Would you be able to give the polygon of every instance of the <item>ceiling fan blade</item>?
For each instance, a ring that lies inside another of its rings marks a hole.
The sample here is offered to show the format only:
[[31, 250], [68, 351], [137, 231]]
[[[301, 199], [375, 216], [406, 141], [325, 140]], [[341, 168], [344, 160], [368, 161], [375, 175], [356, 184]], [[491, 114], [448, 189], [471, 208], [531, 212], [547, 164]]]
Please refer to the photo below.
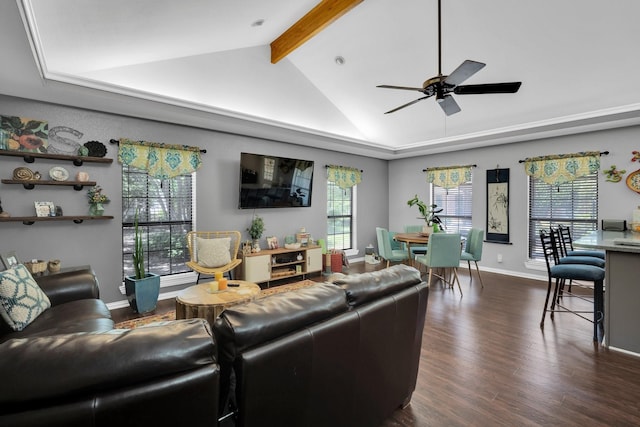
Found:
[[411, 87], [398, 86], [388, 85], [379, 85], [375, 87], [382, 88], [395, 89], [410, 90], [419, 91], [423, 91], [423, 88]]
[[519, 89], [521, 85], [521, 82], [508, 82], [504, 83], [481, 84], [473, 85], [467, 85], [459, 86], [455, 87], [453, 92], [456, 94], [466, 95], [469, 94], [480, 94], [503, 93], [516, 93]]
[[444, 81], [446, 84], [456, 86], [466, 80], [485, 66], [486, 64], [480, 62], [469, 60], [465, 60], [462, 64], [455, 69]]
[[384, 113], [384, 114], [388, 114], [392, 113], [409, 106], [414, 104], [422, 100], [430, 97], [430, 95], [428, 96], [422, 97], [410, 102], [395, 108]]
[[451, 95], [446, 95], [442, 98], [437, 100], [438, 103], [443, 110], [447, 116], [457, 113], [461, 111], [461, 109], [455, 100]]

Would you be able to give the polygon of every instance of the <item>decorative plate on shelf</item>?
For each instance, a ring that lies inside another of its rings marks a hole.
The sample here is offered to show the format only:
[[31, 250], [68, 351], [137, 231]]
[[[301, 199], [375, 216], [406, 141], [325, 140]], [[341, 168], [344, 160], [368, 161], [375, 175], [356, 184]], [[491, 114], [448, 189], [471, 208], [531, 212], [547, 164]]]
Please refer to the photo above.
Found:
[[84, 145], [88, 150], [88, 156], [95, 157], [103, 157], [107, 154], [107, 149], [104, 144], [98, 141], [89, 141], [84, 144]]
[[640, 193], [640, 169], [639, 169], [627, 175], [626, 182], [627, 186], [633, 191], [637, 193]]
[[49, 176], [50, 176], [52, 180], [59, 181], [66, 181], [69, 177], [69, 173], [65, 168], [61, 167], [54, 167], [49, 170]]

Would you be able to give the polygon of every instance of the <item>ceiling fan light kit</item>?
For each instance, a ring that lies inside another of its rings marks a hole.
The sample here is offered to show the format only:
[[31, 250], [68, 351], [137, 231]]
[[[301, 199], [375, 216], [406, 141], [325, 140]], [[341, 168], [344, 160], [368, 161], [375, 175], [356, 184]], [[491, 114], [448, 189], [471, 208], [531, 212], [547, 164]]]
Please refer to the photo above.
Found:
[[461, 109], [451, 94], [461, 95], [482, 94], [514, 93], [518, 91], [522, 82], [514, 82], [468, 85], [459, 85], [486, 66], [486, 64], [476, 61], [470, 60], [466, 60], [460, 65], [449, 75], [442, 75], [441, 68], [442, 63], [441, 58], [441, 0], [438, 0], [438, 75], [428, 79], [424, 82], [421, 88], [413, 87], [386, 85], [378, 85], [379, 88], [396, 89], [422, 92], [425, 96], [417, 99], [388, 111], [384, 114], [392, 113], [409, 106], [429, 97], [435, 96], [436, 100], [447, 116], [454, 114], [461, 111]]

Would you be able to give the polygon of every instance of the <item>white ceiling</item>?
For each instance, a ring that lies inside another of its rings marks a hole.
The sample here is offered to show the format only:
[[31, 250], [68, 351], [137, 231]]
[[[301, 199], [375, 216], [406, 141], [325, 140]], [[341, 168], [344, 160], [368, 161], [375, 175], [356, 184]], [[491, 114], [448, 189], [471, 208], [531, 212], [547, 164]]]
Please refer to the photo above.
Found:
[[[432, 98], [389, 115], [383, 112], [422, 96], [419, 92], [375, 88], [380, 84], [421, 87], [423, 81], [437, 74], [437, 0], [366, 0], [275, 65], [270, 63], [270, 43], [317, 4], [318, 0], [18, 0], [44, 78], [192, 108], [214, 114], [319, 135], [342, 142], [345, 151], [354, 146], [371, 150], [373, 157], [392, 158], [640, 123], [640, 57], [638, 53], [640, 4], [638, 0], [540, 0], [533, 2], [506, 0], [443, 0], [442, 72], [448, 74], [467, 58], [488, 64], [465, 84], [523, 81], [517, 94], [454, 96], [463, 111], [447, 118]], [[345, 58], [344, 66], [335, 64], [336, 55]], [[263, 26], [251, 26], [258, 19], [264, 20]]]

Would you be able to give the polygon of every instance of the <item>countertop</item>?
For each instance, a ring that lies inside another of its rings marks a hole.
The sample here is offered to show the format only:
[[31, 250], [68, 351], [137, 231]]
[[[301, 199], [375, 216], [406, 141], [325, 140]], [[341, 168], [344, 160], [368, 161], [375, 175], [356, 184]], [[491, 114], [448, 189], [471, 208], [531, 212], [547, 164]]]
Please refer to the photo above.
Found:
[[[608, 251], [612, 251], [634, 253], [640, 253], [640, 233], [634, 232], [628, 230], [623, 232], [619, 231], [606, 231], [598, 230], [574, 241], [573, 243], [575, 247], [584, 248], [602, 249]], [[629, 241], [637, 242], [638, 246], [618, 244], [614, 242], [619, 239], [623, 239]]]

